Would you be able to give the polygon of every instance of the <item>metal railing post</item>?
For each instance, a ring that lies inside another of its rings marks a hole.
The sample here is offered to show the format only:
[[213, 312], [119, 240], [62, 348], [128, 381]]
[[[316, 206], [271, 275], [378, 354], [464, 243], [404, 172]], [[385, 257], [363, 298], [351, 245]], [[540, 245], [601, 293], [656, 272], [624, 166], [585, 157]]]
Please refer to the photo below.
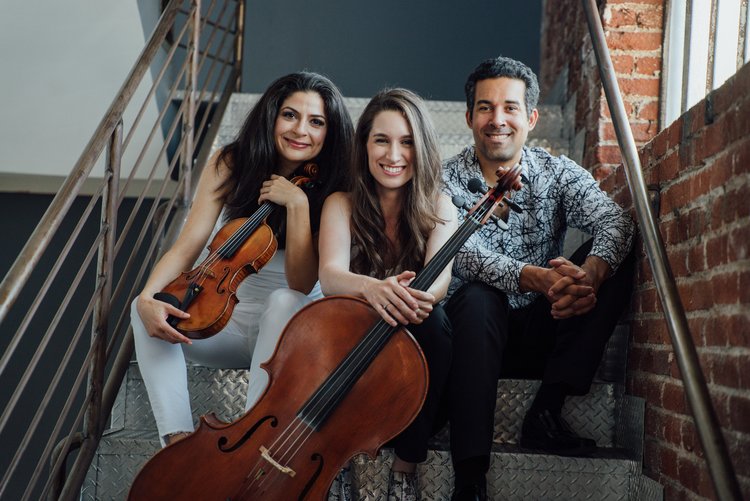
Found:
[[187, 103], [183, 117], [183, 137], [185, 138], [180, 167], [180, 175], [184, 180], [182, 186], [183, 190], [179, 200], [179, 205], [183, 207], [189, 206], [192, 195], [192, 185], [191, 180], [193, 164], [193, 158], [196, 109], [197, 109], [196, 96], [198, 85], [198, 67], [200, 44], [200, 27], [201, 5], [200, 0], [191, 0], [191, 4], [193, 13], [191, 21], [192, 25], [187, 52], [188, 62], [188, 70], [186, 76], [185, 96]]
[[[148, 70], [150, 62], [160, 47], [161, 41], [176, 17], [178, 8], [177, 0], [170, 0], [157, 28], [144, 48], [136, 64], [127, 77], [123, 85], [78, 160], [71, 173], [65, 181], [0, 285], [0, 325], [6, 317], [11, 307], [16, 301], [33, 270], [39, 262], [45, 249], [56, 232], [100, 154], [102, 145], [108, 140], [117, 121], [130, 101], [144, 75]], [[12, 342], [5, 355], [15, 349], [15, 342]]]
[[674, 278], [666, 253], [663, 241], [652, 212], [636, 145], [630, 127], [612, 62], [609, 54], [596, 0], [582, 0], [606, 98], [608, 103], [620, 149], [622, 153], [625, 170], [647, 256], [650, 264], [683, 381], [688, 405], [691, 410], [718, 498], [722, 500], [741, 500], [740, 490], [721, 431], [720, 425], [712, 406], [706, 382], [700, 367], [696, 350], [690, 334], [684, 309], [680, 301]]
[[[4, 373], [16, 349], [29, 339], [27, 328], [73, 246], [82, 240], [81, 231], [98, 203], [102, 204], [99, 230], [65, 295], [30, 360], [14, 391], [13, 400], [19, 399], [57, 330], [62, 317], [85, 275], [89, 274], [96, 258], [97, 264], [94, 288], [82, 290], [80, 295], [87, 304], [73, 335], [65, 338], [68, 346], [37, 411], [24, 434], [7, 470], [0, 475], [0, 495], [25, 483], [24, 500], [35, 498], [46, 475], [46, 482], [37, 498], [73, 500], [78, 498], [99, 444], [133, 351], [133, 339], [129, 329], [117, 347], [121, 332], [120, 324], [126, 314], [122, 309], [114, 310], [128, 284], [130, 262], [114, 277], [114, 262], [120, 250], [117, 232], [117, 214], [130, 182], [148, 149], [155, 131], [164, 125], [162, 111], [137, 156], [126, 186], [120, 186], [120, 170], [125, 152], [136, 132], [139, 121], [177, 47], [182, 47], [182, 33], [189, 32], [188, 49], [174, 80], [185, 89], [184, 98], [176, 117], [171, 123], [146, 184], [119, 236], [122, 241], [130, 236], [131, 225], [174, 132], [180, 127], [183, 134], [175, 156], [168, 158], [168, 171], [155, 198], [160, 199], [170, 184], [169, 174], [178, 161], [182, 185], [170, 193], [169, 206], [177, 201], [173, 217], [164, 215], [158, 226], [160, 234], [167, 225], [166, 238], [177, 235], [188, 211], [200, 170], [193, 157], [206, 159], [232, 92], [238, 85], [241, 60], [231, 60], [232, 45], [224, 52], [224, 37], [215, 56], [209, 51], [214, 32], [208, 38], [200, 33], [204, 23], [222, 29], [226, 38], [232, 27], [210, 19], [211, 7], [202, 13], [200, 0], [169, 0], [148, 42], [74, 167], [16, 261], [0, 284], [0, 325], [4, 321], [61, 224], [102, 153], [106, 149], [106, 171], [72, 233], [38, 294], [0, 359], [0, 373]], [[50, 431], [43, 430], [48, 439], [32, 473], [15, 475], [50, 404], [51, 397], [80, 347], [78, 341], [85, 338], [88, 328], [91, 332], [85, 360], [77, 363], [75, 379], [67, 389], [68, 397]], [[122, 117], [170, 30], [183, 20], [182, 31], [133, 123], [124, 138]], [[214, 80], [211, 76], [216, 60], [224, 67], [215, 81], [216, 90], [205, 100], [203, 95]], [[64, 430], [71, 418], [70, 411], [85, 388], [86, 394], [69, 430]], [[0, 429], [11, 420], [14, 404], [6, 407], [0, 418]], [[137, 236], [134, 248], [143, 249], [144, 231]], [[201, 102], [208, 108], [201, 121], [196, 119]], [[198, 138], [203, 135], [204, 124], [206, 137], [199, 151], [195, 151]], [[206, 58], [215, 59], [207, 72], [201, 69]], [[244, 13], [244, 1], [234, 0], [237, 11]], [[233, 34], [239, 38], [243, 23], [239, 19]], [[153, 209], [146, 216], [147, 223], [153, 220]], [[138, 282], [147, 262], [133, 281]], [[228, 2], [219, 17], [231, 9]], [[215, 118], [207, 122], [211, 107]], [[214, 97], [220, 89], [221, 96], [217, 104]], [[133, 283], [128, 297], [137, 292]], [[227, 79], [223, 79], [225, 69], [231, 70]], [[197, 83], [202, 79], [206, 88], [201, 89]], [[187, 1], [190, 13], [181, 7]], [[146, 250], [151, 257], [153, 246]], [[177, 18], [182, 11], [187, 17]]]
[[234, 64], [238, 74], [235, 84], [235, 92], [241, 92], [242, 76], [242, 58], [244, 38], [244, 30], [245, 0], [238, 0], [236, 12], [236, 32], [234, 52]]
[[121, 119], [115, 127], [107, 148], [107, 159], [105, 169], [105, 176], [108, 180], [102, 197], [101, 218], [101, 226], [104, 230], [104, 236], [98, 249], [96, 287], [100, 291], [93, 314], [92, 331], [92, 339], [93, 355], [89, 371], [87, 397], [88, 403], [84, 423], [84, 438], [81, 449], [71, 470], [59, 499], [75, 499], [86, 474], [89, 465], [94, 455], [104, 428], [102, 417], [102, 400], [106, 362], [106, 352], [112, 291], [114, 260], [114, 248], [116, 240], [117, 220], [117, 202], [119, 194], [119, 181], [122, 156], [123, 124]]

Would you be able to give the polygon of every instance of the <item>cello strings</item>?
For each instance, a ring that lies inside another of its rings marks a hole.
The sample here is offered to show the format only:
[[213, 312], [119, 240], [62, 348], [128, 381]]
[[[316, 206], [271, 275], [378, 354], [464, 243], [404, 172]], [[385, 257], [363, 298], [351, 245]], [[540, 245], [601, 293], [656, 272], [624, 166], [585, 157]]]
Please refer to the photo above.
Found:
[[[368, 336], [358, 346], [363, 346], [365, 351], [357, 358], [352, 358], [354, 365], [347, 359], [338, 366], [347, 372], [342, 376], [338, 376], [335, 372], [331, 377], [332, 383], [331, 390], [327, 396], [325, 391], [316, 401], [317, 394], [309, 400], [309, 404], [321, 406], [312, 417], [313, 421], [319, 417], [322, 413], [328, 410], [331, 404], [341, 391], [345, 390], [349, 379], [358, 373], [362, 372], [364, 366], [369, 364], [374, 356], [374, 351], [381, 349], [377, 345], [381, 342], [385, 343], [388, 339], [383, 339], [382, 335], [388, 332], [381, 332], [376, 336]], [[441, 255], [437, 254], [426, 271], [428, 280], [434, 274], [430, 282], [435, 280], [436, 274], [442, 270], [452, 257], [453, 251]], [[464, 224], [456, 233], [453, 242], [459, 241], [463, 242], [478, 228], [473, 224]], [[308, 431], [308, 436], [303, 438], [302, 442], [292, 454], [292, 458], [315, 430]], [[392, 327], [383, 322], [382, 325], [387, 329]], [[446, 243], [446, 249], [451, 247], [450, 242]], [[373, 329], [374, 334], [379, 329]], [[337, 388], [335, 384], [341, 381]], [[303, 407], [303, 411], [308, 410]]]
[[[363, 365], [369, 365], [375, 355], [374, 351], [382, 348], [377, 346], [381, 341], [385, 343], [389, 339], [383, 339], [384, 335], [389, 334], [387, 330], [390, 326], [381, 321], [365, 335], [364, 339], [356, 346], [338, 366], [334, 372], [312, 396], [298, 413], [305, 413], [311, 405], [315, 407], [320, 406], [313, 414], [313, 422], [326, 411], [341, 391], [345, 390], [350, 378], [359, 373]], [[288, 446], [286, 450], [278, 460], [287, 461], [291, 460], [312, 435], [315, 430], [313, 427], [308, 426], [308, 432], [306, 437], [303, 429], [301, 434]], [[300, 418], [296, 416], [272, 445], [274, 451], [280, 439], [286, 436], [286, 440], [278, 447], [283, 447], [300, 429], [306, 423]], [[477, 226], [463, 225], [455, 235], [468, 238], [476, 230]], [[433, 266], [436, 276], [425, 281], [432, 282], [450, 259], [446, 257], [440, 267]], [[490, 204], [484, 210], [476, 211], [486, 213], [494, 204]], [[270, 474], [261, 478], [261, 484], [270, 478]], [[249, 489], [258, 477], [255, 477], [243, 492]], [[292, 453], [292, 448], [301, 438], [302, 440]], [[386, 326], [386, 332], [382, 332], [381, 324]], [[295, 429], [289, 430], [296, 423]], [[284, 459], [291, 452], [289, 459]], [[276, 471], [275, 478], [280, 472]], [[344, 375], [340, 374], [343, 369]], [[438, 258], [437, 263], [442, 260]]]
[[[281, 462], [288, 462], [296, 455], [301, 447], [307, 440], [315, 430], [310, 428], [299, 416], [305, 408], [305, 405], [282, 433], [280, 433], [276, 440], [269, 448], [269, 453], [273, 452], [276, 457], [280, 451], [282, 456], [274, 458]], [[250, 489], [258, 478], [256, 474], [261, 463], [260, 459], [246, 477], [251, 479], [250, 484], [246, 487], [245, 492]], [[336, 373], [346, 368], [347, 363], [351, 365], [353, 356], [351, 351], [344, 360], [329, 378], [333, 378]], [[320, 397], [322, 391], [325, 393], [336, 389], [324, 384], [325, 388], [321, 387], [314, 393], [310, 400], [316, 396]], [[371, 328], [365, 338], [360, 344], [362, 344], [373, 339], [376, 329]], [[289, 452], [291, 451], [300, 439], [303, 440], [292, 453], [292, 455], [288, 457]], [[259, 485], [265, 483], [266, 479], [270, 479], [270, 474], [261, 478]], [[287, 442], [294, 437], [293, 442], [287, 446], [285, 451], [282, 451], [287, 444]], [[280, 472], [274, 468], [274, 476]], [[286, 439], [281, 444], [277, 443], [282, 439]], [[305, 437], [305, 429], [310, 430]]]
[[[344, 390], [350, 378], [361, 370], [364, 365], [368, 364], [380, 341], [388, 341], [383, 339], [383, 327], [387, 330], [392, 327], [383, 322], [375, 327], [336, 369], [330, 378], [330, 384], [320, 388], [309, 400], [300, 412], [308, 411], [310, 406], [314, 407], [313, 421], [329, 408], [334, 399]], [[304, 429], [286, 448], [278, 460], [284, 462], [290, 461], [299, 451], [315, 430], [309, 427], [306, 435]], [[304, 422], [297, 417], [277, 439], [272, 446], [272, 450], [277, 451], [282, 449], [292, 437], [299, 432]], [[442, 270], [452, 256], [442, 259], [437, 254], [432, 266], [427, 270], [428, 276]], [[456, 239], [462, 239], [474, 232], [477, 226], [467, 225], [456, 232]], [[289, 428], [296, 423], [297, 426], [290, 433]], [[287, 438], [279, 446], [278, 441], [282, 438]], [[264, 477], [261, 483], [266, 482]], [[358, 354], [356, 348], [360, 348]], [[340, 374], [343, 369], [344, 375]]]

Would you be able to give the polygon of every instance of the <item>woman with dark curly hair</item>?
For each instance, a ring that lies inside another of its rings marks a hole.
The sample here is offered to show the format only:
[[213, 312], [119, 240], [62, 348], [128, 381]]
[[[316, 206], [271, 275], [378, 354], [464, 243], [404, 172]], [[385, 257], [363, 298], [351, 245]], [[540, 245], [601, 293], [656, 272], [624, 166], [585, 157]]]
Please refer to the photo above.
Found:
[[[186, 358], [199, 364], [217, 368], [250, 367], [247, 409], [255, 403], [267, 385], [267, 373], [259, 367], [272, 353], [282, 329], [291, 316], [304, 305], [321, 295], [317, 282], [318, 258], [316, 242], [322, 204], [327, 195], [343, 186], [346, 181], [352, 133], [351, 120], [339, 91], [329, 79], [315, 73], [301, 72], [282, 77], [271, 84], [251, 111], [236, 139], [213, 156], [202, 173], [186, 223], [174, 245], [156, 264], [142, 292], [133, 302], [131, 315], [139, 367], [145, 382], [161, 439], [168, 444], [194, 430], [186, 379]], [[282, 207], [268, 218], [279, 244], [278, 251], [265, 267], [242, 282], [237, 291], [239, 301], [228, 324], [221, 332], [207, 339], [192, 341], [170, 326], [166, 321], [169, 315], [184, 319], [188, 314], [153, 297], [183, 271], [191, 268], [208, 241], [228, 219], [251, 216], [266, 200]], [[309, 162], [317, 163], [319, 170], [316, 186], [307, 193], [290, 181]]]

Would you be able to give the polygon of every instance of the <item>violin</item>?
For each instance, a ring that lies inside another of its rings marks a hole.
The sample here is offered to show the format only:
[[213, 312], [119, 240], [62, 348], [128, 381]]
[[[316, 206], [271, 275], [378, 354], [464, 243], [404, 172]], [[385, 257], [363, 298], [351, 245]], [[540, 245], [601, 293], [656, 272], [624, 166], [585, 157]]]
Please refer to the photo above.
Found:
[[[209, 255], [194, 269], [184, 272], [153, 297], [191, 314], [190, 318], [182, 319], [170, 315], [167, 319], [168, 324], [190, 339], [205, 339], [221, 331], [227, 324], [237, 303], [236, 290], [240, 283], [250, 274], [259, 272], [275, 254], [278, 245], [272, 229], [265, 221], [278, 208], [277, 204], [266, 200], [250, 217], [233, 219], [225, 224], [215, 235], [208, 247]], [[304, 175], [294, 177], [291, 181], [298, 186], [306, 185], [316, 177], [318, 170], [315, 164], [309, 163], [304, 168]]]
[[[159, 451], [137, 474], [129, 494], [129, 500], [195, 499], [228, 501], [251, 500], [323, 500], [340, 468], [354, 455], [365, 452], [373, 458], [381, 446], [404, 430], [417, 415], [426, 397], [428, 367], [418, 344], [403, 326], [391, 327], [362, 299], [346, 296], [331, 296], [312, 303], [300, 310], [288, 323], [270, 360], [261, 366], [269, 372], [269, 384], [258, 403], [234, 423], [224, 423], [212, 414], [202, 416], [197, 430], [187, 437]], [[414, 279], [411, 288], [427, 290], [473, 232], [486, 222], [509, 188], [518, 186], [519, 166], [501, 176], [499, 181], [471, 210], [464, 222]]]

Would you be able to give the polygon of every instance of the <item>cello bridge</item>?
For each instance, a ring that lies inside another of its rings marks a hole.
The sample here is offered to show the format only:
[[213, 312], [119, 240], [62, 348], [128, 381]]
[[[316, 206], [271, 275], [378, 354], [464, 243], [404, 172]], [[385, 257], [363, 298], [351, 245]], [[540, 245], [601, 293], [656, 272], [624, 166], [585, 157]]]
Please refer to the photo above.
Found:
[[294, 477], [296, 474], [296, 472], [290, 468], [284, 466], [280, 464], [270, 456], [268, 449], [264, 446], [260, 447], [261, 456], [277, 469], [283, 473], [287, 474], [291, 477]]

